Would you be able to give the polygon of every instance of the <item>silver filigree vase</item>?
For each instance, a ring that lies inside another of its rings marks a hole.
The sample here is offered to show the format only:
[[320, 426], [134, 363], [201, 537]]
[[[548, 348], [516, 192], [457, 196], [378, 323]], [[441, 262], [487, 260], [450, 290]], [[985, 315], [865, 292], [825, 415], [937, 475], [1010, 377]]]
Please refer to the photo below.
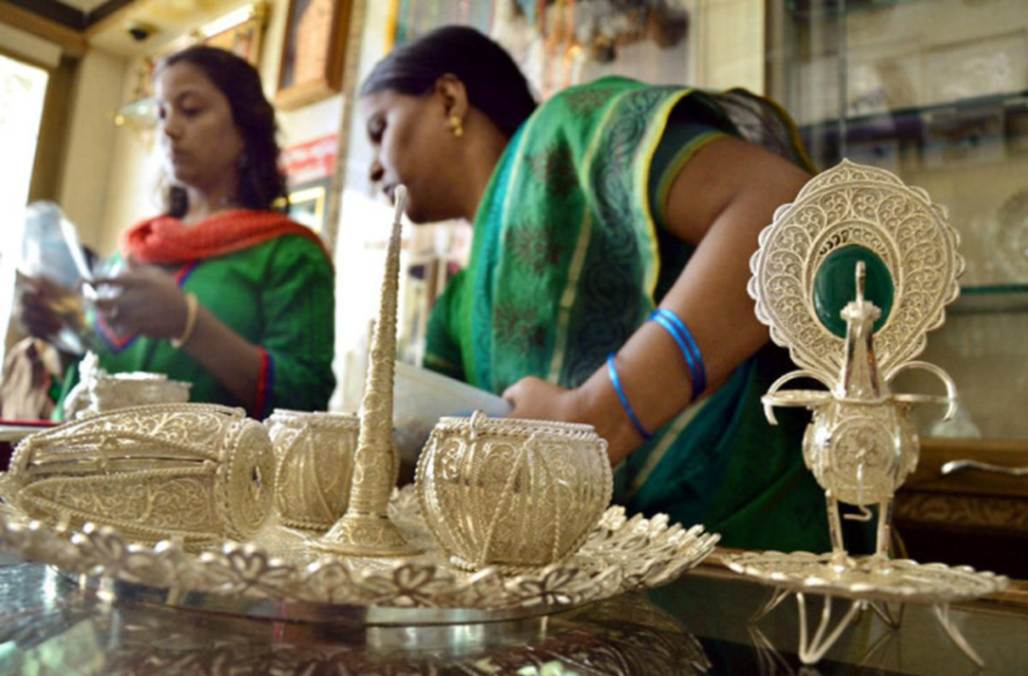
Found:
[[131, 372], [110, 374], [100, 367], [97, 355], [90, 352], [84, 357], [80, 366], [80, 382], [69, 392], [64, 405], [64, 413], [67, 420], [76, 420], [98, 413], [136, 406], [166, 403], [185, 403], [189, 401], [191, 383], [169, 379], [165, 374], [145, 372]]
[[578, 549], [607, 506], [612, 492], [612, 478], [606, 443], [589, 425], [513, 419], [492, 419], [478, 412], [469, 417], [442, 418], [433, 430], [417, 464], [416, 483], [424, 517], [433, 537], [455, 565], [469, 570], [490, 565], [513, 569], [544, 566], [564, 558]]

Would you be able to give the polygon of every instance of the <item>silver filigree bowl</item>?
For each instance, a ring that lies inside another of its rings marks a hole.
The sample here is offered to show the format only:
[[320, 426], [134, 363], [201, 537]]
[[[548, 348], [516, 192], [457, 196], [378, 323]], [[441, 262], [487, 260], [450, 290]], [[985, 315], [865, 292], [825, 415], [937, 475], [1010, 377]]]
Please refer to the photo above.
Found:
[[453, 564], [472, 571], [490, 565], [512, 569], [542, 567], [563, 559], [577, 550], [608, 504], [612, 493], [612, 477], [606, 442], [588, 425], [517, 419], [492, 419], [478, 412], [469, 417], [440, 418], [422, 452], [417, 469], [416, 484], [426, 524], [439, 546], [450, 555]]
[[109, 375], [97, 379], [91, 393], [91, 405], [90, 412], [102, 412], [139, 405], [162, 403], [184, 403], [188, 401], [191, 383], [169, 379], [163, 374], [140, 372]]
[[64, 411], [66, 419], [75, 420], [99, 413], [149, 404], [184, 403], [189, 401], [191, 383], [169, 379], [164, 373], [138, 372], [108, 373], [100, 367], [97, 356], [93, 353], [88, 353], [80, 365], [80, 381], [70, 392], [65, 402]]
[[268, 428], [277, 459], [274, 506], [283, 524], [297, 528], [322, 531], [327, 530], [345, 513], [349, 500], [354, 455], [357, 445], [360, 423], [359, 416], [352, 414], [317, 412], [307, 412], [276, 409], [264, 424]]

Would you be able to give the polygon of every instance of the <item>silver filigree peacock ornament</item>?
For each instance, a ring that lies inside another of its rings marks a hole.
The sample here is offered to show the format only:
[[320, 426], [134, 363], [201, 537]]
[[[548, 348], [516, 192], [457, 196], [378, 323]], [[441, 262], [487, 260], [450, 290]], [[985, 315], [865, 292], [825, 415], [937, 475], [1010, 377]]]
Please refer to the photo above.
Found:
[[[750, 622], [755, 624], [793, 594], [797, 603], [799, 638], [796, 654], [805, 665], [819, 661], [860, 613], [870, 609], [891, 629], [899, 628], [903, 615], [892, 606], [916, 600], [929, 605], [943, 630], [966, 656], [980, 666], [984, 664], [949, 615], [950, 602], [973, 599], [1005, 588], [1007, 578], [962, 566], [889, 559], [891, 508], [896, 490], [917, 464], [919, 441], [908, 414], [914, 403], [945, 403], [947, 419], [956, 411], [956, 392], [952, 380], [940, 367], [915, 359], [924, 349], [927, 332], [944, 324], [946, 305], [958, 297], [963, 261], [957, 252], [958, 238], [942, 207], [933, 204], [924, 190], [907, 186], [891, 172], [846, 161], [808, 181], [793, 203], [777, 208], [772, 224], [760, 233], [758, 250], [751, 259], [750, 295], [756, 300], [756, 316], [769, 327], [773, 342], [788, 348], [792, 359], [800, 368], [776, 380], [762, 399], [766, 417], [775, 424], [774, 406], [803, 406], [814, 412], [802, 442], [804, 460], [825, 492], [832, 549], [830, 553], [745, 551], [724, 557], [729, 569], [775, 588]], [[869, 505], [878, 505], [877, 542], [873, 557], [848, 557], [840, 530], [839, 501], [859, 506], [861, 513], [847, 517], [870, 521]], [[944, 382], [946, 396], [892, 393], [890, 386], [898, 374], [909, 369], [924, 369]], [[780, 390], [786, 383], [799, 377], [817, 381], [828, 390]], [[807, 622], [809, 598], [823, 596], [819, 623], [811, 631]], [[832, 612], [833, 598], [849, 606], [841, 614]]]
[[[826, 493], [834, 566], [848, 565], [841, 530], [838, 501], [859, 506], [862, 513], [846, 517], [869, 521], [868, 505], [879, 505], [875, 560], [886, 561], [893, 495], [918, 462], [919, 441], [908, 412], [914, 403], [945, 403], [947, 420], [956, 410], [956, 391], [952, 379], [938, 366], [913, 359], [924, 349], [927, 332], [943, 324], [945, 306], [958, 296], [957, 278], [964, 266], [957, 249], [958, 235], [948, 223], [946, 214], [923, 190], [907, 186], [890, 172], [845, 161], [808, 182], [793, 202], [777, 209], [772, 223], [760, 233], [759, 248], [750, 261], [752, 276], [747, 290], [756, 301], [757, 318], [769, 326], [773, 342], [788, 348], [793, 361], [801, 368], [776, 380], [762, 399], [767, 419], [775, 425], [774, 406], [805, 406], [814, 413], [803, 438], [804, 461]], [[891, 393], [890, 384], [900, 372], [921, 368], [940, 378], [946, 387], [946, 396]], [[804, 377], [823, 383], [828, 390], [780, 390], [788, 381]]]

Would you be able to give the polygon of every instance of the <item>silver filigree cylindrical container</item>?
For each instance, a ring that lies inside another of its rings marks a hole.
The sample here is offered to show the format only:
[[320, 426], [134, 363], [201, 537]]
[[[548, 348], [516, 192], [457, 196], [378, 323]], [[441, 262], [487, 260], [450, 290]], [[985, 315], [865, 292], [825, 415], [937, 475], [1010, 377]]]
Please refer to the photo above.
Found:
[[243, 410], [208, 404], [160, 404], [122, 409], [96, 415], [29, 436], [18, 447], [11, 461], [9, 484], [13, 489], [12, 501], [24, 512], [51, 525], [64, 525], [77, 528], [88, 522], [112, 527], [131, 539], [151, 544], [164, 539], [179, 539], [189, 549], [230, 539], [247, 540], [255, 534], [271, 511], [275, 460], [270, 439], [263, 424], [246, 417]]
[[353, 467], [353, 457], [356, 449], [360, 423], [359, 417], [353, 414], [295, 411], [276, 409], [266, 422], [275, 451], [277, 462], [274, 505], [281, 521], [288, 526], [310, 530], [326, 531], [345, 513], [348, 505]]
[[576, 552], [609, 503], [612, 491], [612, 477], [606, 442], [588, 425], [516, 419], [493, 419], [478, 412], [470, 417], [446, 417], [438, 421], [420, 457], [415, 478], [424, 517], [432, 535], [454, 564], [467, 570], [492, 565], [513, 569], [545, 566]]

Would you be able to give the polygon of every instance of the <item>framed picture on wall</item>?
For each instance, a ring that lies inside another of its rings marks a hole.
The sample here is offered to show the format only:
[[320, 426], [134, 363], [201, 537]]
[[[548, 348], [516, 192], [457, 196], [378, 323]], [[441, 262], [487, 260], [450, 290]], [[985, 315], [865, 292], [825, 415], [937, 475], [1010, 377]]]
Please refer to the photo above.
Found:
[[328, 248], [332, 248], [334, 231], [326, 226], [328, 203], [336, 162], [338, 139], [336, 133], [304, 141], [281, 149], [280, 165], [287, 178], [289, 203], [288, 214], [294, 220], [318, 232]]
[[130, 101], [119, 110], [115, 118], [116, 125], [128, 124], [141, 129], [151, 128], [156, 122], [156, 108], [152, 99], [154, 70], [159, 60], [175, 52], [197, 44], [202, 44], [230, 51], [257, 67], [260, 61], [265, 21], [267, 17], [268, 6], [266, 0], [258, 0], [221, 16], [170, 42], [163, 45], [156, 51], [142, 55], [131, 64], [128, 76], [133, 80]]
[[351, 0], [290, 0], [285, 33], [283, 40], [277, 93], [274, 101], [279, 108], [289, 110], [340, 92]]
[[538, 94], [544, 98], [561, 89], [607, 75], [624, 75], [657, 84], [680, 83], [689, 64], [693, 41], [688, 40], [690, 13], [686, 6], [694, 4], [669, 0], [628, 1], [623, 0], [465, 0], [445, 2], [417, 0], [390, 0], [385, 41], [390, 47], [403, 44], [447, 23], [469, 25], [490, 36], [510, 53]]
[[291, 219], [310, 228], [324, 237], [325, 231], [326, 204], [329, 185], [330, 181], [326, 178], [299, 185], [289, 191], [289, 201], [288, 214]]
[[260, 58], [264, 23], [267, 12], [267, 4], [260, 2], [252, 5], [239, 23], [227, 27], [219, 31], [206, 33], [200, 41], [202, 44], [227, 50], [247, 60], [251, 65], [258, 67]]

